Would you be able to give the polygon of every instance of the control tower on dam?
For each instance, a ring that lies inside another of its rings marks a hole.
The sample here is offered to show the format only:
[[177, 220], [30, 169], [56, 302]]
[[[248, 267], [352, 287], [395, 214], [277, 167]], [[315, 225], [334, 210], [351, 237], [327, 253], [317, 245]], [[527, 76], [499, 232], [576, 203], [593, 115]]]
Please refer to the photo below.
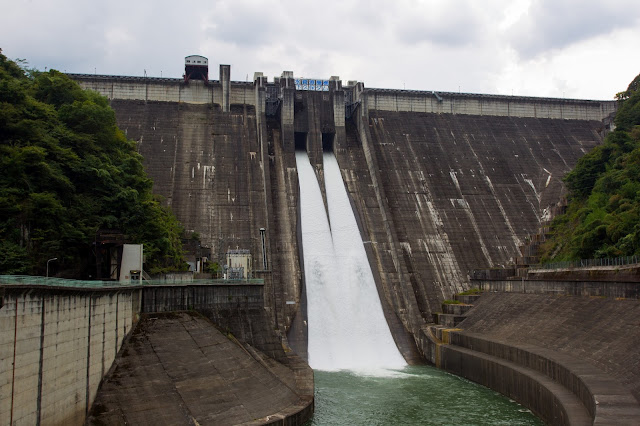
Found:
[[446, 298], [468, 288], [471, 269], [505, 266], [520, 255], [519, 248], [526, 236], [535, 232], [564, 193], [563, 176], [574, 167], [579, 158], [601, 142], [616, 107], [615, 102], [400, 90], [371, 89], [356, 81], [345, 84], [337, 77], [299, 78], [289, 71], [271, 80], [257, 72], [252, 82], [231, 82], [229, 65], [221, 65], [218, 80], [208, 80], [209, 74], [183, 79], [81, 75], [69, 75], [85, 88], [98, 91], [109, 99], [121, 129], [136, 142], [157, 193], [163, 196], [187, 230], [198, 231], [204, 245], [210, 246], [212, 260], [223, 259], [228, 249], [248, 249], [254, 255], [253, 276], [265, 279], [265, 306], [275, 324], [302, 355], [305, 351], [305, 303], [299, 223], [299, 191], [295, 150], [306, 150], [323, 191], [323, 152], [334, 152], [354, 209], [387, 321], [405, 358], [418, 359], [413, 338]]

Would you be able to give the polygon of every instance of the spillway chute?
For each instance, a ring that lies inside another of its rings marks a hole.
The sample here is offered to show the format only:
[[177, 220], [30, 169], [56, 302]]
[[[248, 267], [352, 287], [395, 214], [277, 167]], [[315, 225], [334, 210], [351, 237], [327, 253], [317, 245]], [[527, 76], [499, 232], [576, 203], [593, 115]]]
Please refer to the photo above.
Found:
[[312, 368], [329, 371], [342, 370], [367, 371], [403, 368], [406, 364], [394, 342], [384, 316], [372, 273], [353, 211], [335, 157], [331, 152], [323, 155], [326, 194], [329, 216], [328, 220], [316, 175], [305, 151], [297, 151], [296, 156], [300, 186], [300, 201], [302, 240], [304, 255], [305, 279], [307, 296], [309, 363]]

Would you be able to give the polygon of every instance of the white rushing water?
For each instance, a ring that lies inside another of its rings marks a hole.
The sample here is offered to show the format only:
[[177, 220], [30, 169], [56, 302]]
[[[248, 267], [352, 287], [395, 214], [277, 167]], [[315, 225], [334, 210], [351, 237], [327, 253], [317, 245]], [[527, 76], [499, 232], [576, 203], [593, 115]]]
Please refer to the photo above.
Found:
[[406, 363], [396, 347], [383, 314], [376, 287], [353, 212], [342, 179], [337, 162], [333, 154], [324, 154], [325, 185], [331, 228], [328, 221], [316, 175], [305, 152], [296, 152], [296, 157], [300, 187], [301, 224], [307, 298], [309, 363], [312, 368], [330, 371], [341, 370], [372, 371], [405, 367]]

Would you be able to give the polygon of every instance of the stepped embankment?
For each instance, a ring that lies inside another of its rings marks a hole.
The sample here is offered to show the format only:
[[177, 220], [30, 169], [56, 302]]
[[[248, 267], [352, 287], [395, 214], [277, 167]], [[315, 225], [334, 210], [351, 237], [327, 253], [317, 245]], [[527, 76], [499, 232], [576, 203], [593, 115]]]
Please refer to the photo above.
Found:
[[492, 388], [522, 403], [547, 422], [553, 424], [636, 424], [640, 416], [640, 387], [637, 382], [640, 372], [637, 361], [640, 357], [640, 329], [638, 321], [640, 306], [638, 299], [623, 299], [545, 294], [495, 293], [473, 296], [473, 308], [464, 308], [453, 327], [446, 313], [437, 315], [437, 320], [444, 319], [440, 325], [425, 327], [423, 348], [428, 357], [439, 367]]

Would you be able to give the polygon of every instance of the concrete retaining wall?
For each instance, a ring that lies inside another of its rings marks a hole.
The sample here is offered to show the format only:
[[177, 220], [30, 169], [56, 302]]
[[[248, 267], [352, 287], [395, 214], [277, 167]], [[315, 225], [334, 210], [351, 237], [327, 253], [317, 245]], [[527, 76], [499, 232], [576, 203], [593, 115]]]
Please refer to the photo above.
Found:
[[476, 287], [484, 291], [491, 292], [525, 293], [532, 294], [550, 294], [580, 296], [639, 299], [640, 297], [640, 283], [634, 282], [592, 281], [568, 281], [536, 280], [485, 280], [471, 279], [471, 286]]
[[438, 329], [436, 335], [430, 329], [424, 333], [422, 345], [426, 355], [437, 367], [491, 388], [517, 401], [531, 410], [549, 424], [619, 424], [630, 425], [635, 424], [640, 415], [640, 407], [629, 389], [605, 372], [574, 356], [531, 345], [495, 341], [483, 336], [456, 329]]
[[200, 285], [182, 286], [150, 287], [142, 289], [142, 299], [141, 308], [143, 313], [165, 312], [195, 310], [207, 317], [221, 329], [233, 334], [236, 338], [257, 348], [272, 358], [278, 360], [283, 360], [285, 355], [280, 338], [272, 326], [264, 307], [264, 285], [242, 284], [232, 284], [228, 285]]
[[602, 120], [616, 111], [617, 105], [615, 101], [599, 101], [526, 97], [472, 94], [446, 93], [439, 93], [437, 98], [432, 92], [416, 91], [407, 91], [380, 89], [366, 89], [362, 95], [362, 102], [366, 109], [385, 111], [438, 113], [497, 116], [545, 118], [576, 120]]
[[[450, 342], [455, 345], [470, 349], [506, 360], [541, 373], [558, 383], [575, 395], [582, 403], [595, 423], [602, 424], [633, 424], [633, 419], [640, 415], [640, 408], [631, 393], [607, 374], [576, 357], [529, 345], [516, 345], [494, 341], [482, 336], [469, 333], [455, 331], [450, 333]], [[526, 398], [532, 400], [531, 395]], [[549, 410], [548, 406], [543, 409]]]
[[201, 285], [154, 287], [143, 288], [141, 312], [146, 313], [209, 309], [213, 307], [217, 309], [234, 309], [240, 307], [247, 309], [262, 309], [264, 305], [263, 298], [263, 284], [231, 284], [227, 285]]
[[83, 423], [87, 412], [93, 401], [102, 378], [109, 369], [125, 337], [131, 330], [139, 312], [139, 290], [110, 290], [97, 292], [62, 290], [6, 288], [4, 305], [0, 311], [0, 418], [3, 424], [79, 425]]
[[195, 425], [262, 425], [267, 424], [304, 425], [313, 413], [313, 372], [303, 360], [291, 353], [281, 362], [275, 361], [247, 343], [241, 342], [222, 332], [209, 321], [195, 312], [143, 315], [131, 336], [122, 347], [121, 354], [109, 375], [105, 378], [87, 420], [86, 425]]
[[440, 367], [447, 371], [488, 387], [523, 404], [548, 424], [559, 425], [572, 425], [571, 415], [556, 393], [532, 376], [527, 375], [525, 371], [512, 368], [509, 364], [500, 363], [496, 358], [482, 357], [479, 353], [464, 350], [454, 346], [441, 346], [441, 362]]
[[63, 289], [21, 288], [4, 288], [4, 304], [0, 310], [0, 420], [1, 424], [58, 424], [83, 424], [85, 417], [93, 402], [102, 379], [111, 367], [126, 335], [131, 331], [141, 312], [160, 312], [197, 310], [215, 322], [218, 327], [231, 333], [240, 340], [256, 347], [275, 359], [287, 359], [279, 337], [272, 327], [264, 309], [263, 285], [241, 284], [240, 285], [174, 286], [150, 287], [134, 289], [91, 291]]

